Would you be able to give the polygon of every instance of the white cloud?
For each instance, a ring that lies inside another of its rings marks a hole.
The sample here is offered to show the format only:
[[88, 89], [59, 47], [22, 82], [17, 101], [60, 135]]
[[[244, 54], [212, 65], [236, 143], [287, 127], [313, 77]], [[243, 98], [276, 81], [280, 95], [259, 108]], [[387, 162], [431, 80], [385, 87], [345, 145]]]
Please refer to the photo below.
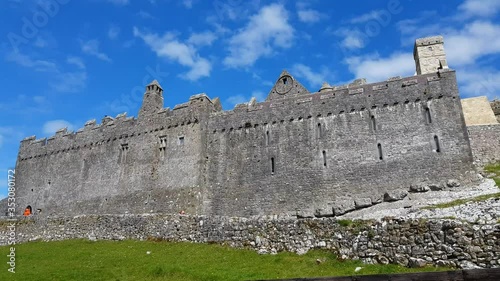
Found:
[[190, 68], [188, 72], [182, 75], [183, 78], [194, 81], [204, 77], [210, 76], [211, 68], [211, 63], [206, 59], [199, 56], [195, 47], [188, 43], [180, 42], [173, 33], [166, 32], [163, 36], [153, 33], [144, 33], [134, 26], [133, 33], [134, 31], [134, 36], [139, 37], [157, 54], [157, 56], [166, 58], [171, 61], [179, 63], [179, 64]]
[[127, 5], [129, 4], [129, 0], [107, 0], [107, 1], [116, 5], [122, 5], [120, 6]]
[[381, 57], [377, 55], [352, 57], [347, 58], [346, 61], [350, 71], [354, 74], [356, 78], [365, 78], [370, 82], [376, 82], [383, 81], [391, 77], [398, 76], [412, 76], [415, 72], [415, 65], [412, 53], [395, 53], [388, 57]]
[[7, 55], [6, 60], [14, 62], [24, 67], [33, 68], [35, 71], [40, 72], [52, 72], [57, 71], [57, 65], [53, 62], [52, 62], [45, 60], [41, 60], [33, 59], [30, 57], [26, 55], [22, 54], [18, 52], [12, 52]]
[[34, 45], [39, 48], [44, 48], [48, 46], [48, 42], [41, 37], [42, 36], [37, 36], [36, 41], [35, 39]]
[[285, 8], [279, 4], [273, 4], [264, 7], [256, 14], [251, 17], [247, 25], [236, 34], [229, 40], [229, 54], [224, 60], [225, 65], [231, 67], [243, 67], [253, 65], [260, 57], [272, 55], [275, 48], [287, 48], [291, 47], [294, 36], [294, 30], [288, 21], [288, 14]]
[[463, 13], [467, 17], [475, 16], [482, 17], [490, 17], [496, 15], [500, 10], [500, 1], [496, 0], [466, 0], [458, 7], [459, 11]]
[[191, 9], [193, 5], [193, 0], [183, 0], [182, 3], [187, 9]]
[[87, 80], [87, 74], [85, 70], [85, 66], [83, 62], [80, 58], [71, 56], [66, 59], [66, 63], [75, 65], [80, 69], [77, 71], [64, 72], [60, 66], [59, 67], [56, 63], [43, 60], [35, 60], [28, 56], [17, 52], [13, 52], [7, 56], [7, 61], [12, 61], [24, 67], [30, 68], [38, 72], [46, 72], [48, 76], [47, 81], [52, 90], [59, 92], [78, 92], [85, 88]]
[[85, 42], [81, 42], [81, 50], [86, 54], [94, 56], [101, 60], [109, 62], [111, 62], [111, 59], [104, 53], [100, 52], [99, 47], [100, 42], [96, 39], [93, 39]]
[[77, 72], [63, 72], [59, 73], [53, 77], [51, 82], [49, 84], [52, 90], [59, 92], [66, 93], [73, 93], [82, 91], [86, 87], [87, 79], [87, 73], [84, 71], [79, 71]]
[[80, 69], [85, 69], [86, 67], [83, 61], [80, 57], [70, 56], [68, 56], [66, 61], [69, 65], [70, 64], [77, 66]]
[[47, 121], [43, 126], [42, 130], [45, 135], [49, 136], [54, 135], [56, 131], [63, 128], [67, 128], [69, 130], [73, 130], [74, 126], [69, 122], [64, 120], [53, 120], [51, 121]]
[[189, 37], [188, 42], [189, 43], [196, 46], [211, 45], [217, 38], [217, 37], [214, 33], [209, 31], [204, 31], [206, 32], [198, 33], [194, 33]]
[[362, 32], [356, 29], [345, 28], [341, 28], [334, 32], [335, 36], [336, 35], [343, 38], [340, 44], [343, 48], [350, 49], [357, 49], [364, 48], [366, 44], [366, 40], [365, 42], [366, 36]]
[[145, 11], [141, 10], [136, 14], [139, 15], [141, 18], [146, 19], [156, 19], [156, 17]]
[[108, 30], [108, 38], [112, 39], [113, 40], [117, 38], [120, 32], [120, 28], [116, 26], [110, 26], [110, 28]]
[[301, 22], [310, 23], [314, 23], [320, 21], [324, 16], [324, 15], [317, 11], [312, 9], [299, 9], [297, 12], [298, 17]]
[[384, 10], [374, 10], [369, 12], [353, 18], [350, 21], [351, 24], [359, 24], [367, 22], [371, 20], [377, 20], [381, 18], [384, 13]]
[[480, 68], [476, 69], [466, 68], [457, 69], [457, 79], [460, 85], [460, 92], [462, 97], [487, 96], [491, 100], [499, 97], [500, 93], [500, 71], [493, 69], [484, 69]]
[[475, 63], [479, 58], [487, 55], [498, 54], [500, 53], [500, 25], [494, 24], [490, 22], [482, 21], [476, 21], [466, 25], [462, 28], [450, 33], [445, 34], [445, 46], [449, 63], [453, 68], [453, 65], [463, 65]]
[[292, 67], [291, 71], [292, 75], [293, 75], [299, 78], [303, 78], [307, 80], [308, 84], [312, 87], [321, 86], [322, 83], [328, 81], [328, 79], [331, 75], [327, 68], [323, 67], [322, 66], [321, 70], [316, 72], [310, 68], [310, 67], [303, 64], [296, 64]]

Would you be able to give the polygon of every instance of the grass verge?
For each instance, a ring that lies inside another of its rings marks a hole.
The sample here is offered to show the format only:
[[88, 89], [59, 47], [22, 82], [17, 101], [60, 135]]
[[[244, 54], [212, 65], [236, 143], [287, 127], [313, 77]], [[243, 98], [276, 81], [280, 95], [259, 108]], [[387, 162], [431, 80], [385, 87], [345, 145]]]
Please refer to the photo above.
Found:
[[421, 208], [424, 209], [433, 209], [448, 208], [457, 206], [472, 202], [478, 202], [493, 198], [500, 198], [500, 193], [493, 193], [495, 194], [490, 194], [482, 195], [475, 197], [463, 199], [459, 199], [449, 202], [437, 204]]
[[[364, 267], [358, 274], [380, 274], [446, 270], [446, 268], [429, 267], [418, 269], [413, 269], [392, 265], [366, 265], [359, 261], [342, 261], [328, 251], [313, 250], [302, 256], [286, 252], [275, 255], [258, 255], [255, 251], [236, 249], [218, 245], [144, 241], [106, 241], [69, 240], [54, 242], [33, 242], [16, 245], [16, 274], [7, 272], [8, 265], [4, 262], [0, 269], [0, 280], [122, 280], [171, 280], [182, 281], [205, 280], [246, 280], [290, 278], [353, 275], [356, 267]], [[6, 262], [9, 247], [3, 246], [0, 250]]]

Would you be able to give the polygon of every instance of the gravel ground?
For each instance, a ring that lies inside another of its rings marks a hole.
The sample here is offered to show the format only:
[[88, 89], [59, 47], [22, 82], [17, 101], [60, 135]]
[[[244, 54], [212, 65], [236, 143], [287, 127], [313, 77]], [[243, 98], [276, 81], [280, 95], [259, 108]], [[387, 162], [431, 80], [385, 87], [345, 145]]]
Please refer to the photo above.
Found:
[[379, 220], [386, 216], [405, 218], [454, 218], [471, 222], [482, 223], [497, 223], [500, 218], [500, 199], [490, 199], [479, 202], [472, 202], [453, 207], [427, 210], [421, 208], [427, 206], [440, 203], [445, 203], [459, 199], [463, 199], [500, 192], [500, 190], [492, 179], [484, 179], [482, 183], [478, 186], [466, 187], [457, 187], [453, 189], [438, 191], [431, 191], [423, 193], [410, 193], [407, 197], [400, 201], [389, 203], [385, 202], [365, 209], [357, 210], [339, 217], [339, 219], [374, 219]]

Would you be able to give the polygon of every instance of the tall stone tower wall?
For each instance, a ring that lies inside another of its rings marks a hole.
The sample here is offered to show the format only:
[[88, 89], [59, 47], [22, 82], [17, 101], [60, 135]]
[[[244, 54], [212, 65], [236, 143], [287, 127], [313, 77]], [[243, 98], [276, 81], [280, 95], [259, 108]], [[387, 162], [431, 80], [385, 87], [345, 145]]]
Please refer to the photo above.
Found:
[[416, 64], [416, 71], [417, 75], [432, 73], [436, 72], [440, 69], [448, 69], [448, 63], [447, 65], [446, 55], [444, 47], [444, 41], [442, 36], [436, 36], [432, 37], [422, 38], [416, 40], [414, 50], [414, 57]]

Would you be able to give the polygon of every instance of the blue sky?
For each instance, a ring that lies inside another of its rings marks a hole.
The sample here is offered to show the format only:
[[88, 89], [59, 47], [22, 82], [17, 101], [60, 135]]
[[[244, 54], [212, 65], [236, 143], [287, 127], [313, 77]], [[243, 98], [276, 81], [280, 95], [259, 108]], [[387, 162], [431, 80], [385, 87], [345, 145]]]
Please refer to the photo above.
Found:
[[42, 0], [36, 1], [6, 0], [0, 2], [0, 61], [0, 82], [3, 88], [0, 101], [0, 198], [7, 194], [7, 169], [15, 165], [20, 140], [28, 136], [47, 137], [63, 126], [76, 131], [88, 120], [126, 112], [131, 116], [137, 115], [145, 85], [156, 78], [164, 89], [165, 108], [188, 100], [190, 95], [205, 92], [212, 98], [220, 97], [225, 110], [232, 109], [235, 104], [249, 101], [252, 96], [263, 101], [282, 69], [286, 69], [312, 92], [317, 91], [324, 81], [336, 86], [363, 77], [372, 83], [394, 76], [414, 75], [413, 44], [416, 38], [440, 34], [444, 36], [449, 66], [457, 71], [461, 97], [486, 95], [492, 100], [500, 89], [500, 0], [437, 1], [433, 0], [328, 1], [200, 0]]

